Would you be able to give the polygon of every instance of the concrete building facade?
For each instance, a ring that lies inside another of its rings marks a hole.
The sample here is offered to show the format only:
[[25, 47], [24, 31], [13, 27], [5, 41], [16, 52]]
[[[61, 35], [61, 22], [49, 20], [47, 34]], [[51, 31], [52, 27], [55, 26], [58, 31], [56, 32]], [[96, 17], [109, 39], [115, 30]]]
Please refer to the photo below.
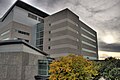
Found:
[[61, 11], [49, 16], [44, 19], [44, 38], [43, 47], [43, 51], [45, 51], [51, 55], [51, 57], [56, 57], [54, 58], [58, 57], [63, 56], [70, 54], [83, 55], [85, 58], [90, 59], [98, 59], [97, 40], [97, 33], [92, 29], [82, 22], [80, 21], [78, 16], [68, 9], [65, 9]]
[[38, 23], [43, 23], [43, 19], [49, 15], [31, 6], [30, 5], [18, 0], [4, 15], [0, 20], [0, 38], [1, 42], [3, 40], [13, 40], [17, 39], [24, 40], [28, 42], [32, 45], [36, 46], [36, 27]]
[[38, 75], [39, 68], [38, 67], [39, 64], [38, 63], [39, 60], [46, 60], [46, 56], [47, 54], [42, 51], [41, 51], [38, 49], [30, 45], [24, 41], [18, 40], [7, 40], [9, 41], [4, 41], [0, 42], [0, 80], [35, 80], [35, 76]]
[[34, 7], [19, 0], [5, 13], [5, 14], [0, 20], [0, 41], [7, 40], [16, 40], [16, 39], [20, 40], [24, 40], [30, 44], [47, 53], [52, 57], [54, 58], [67, 55], [70, 54], [83, 55], [85, 58], [90, 59], [98, 59], [98, 54], [97, 37], [97, 33], [92, 29], [82, 22], [80, 21], [78, 16], [68, 9], [65, 9], [56, 13], [52, 15], [49, 15], [43, 12], [38, 9], [34, 8]]
[[[0, 80], [35, 80], [35, 76], [39, 78], [41, 79], [39, 80], [46, 80], [50, 74], [48, 72], [49, 68], [48, 65], [50, 64], [51, 60], [50, 58], [57, 58], [63, 56], [69, 55], [70, 54], [83, 55], [83, 57], [92, 60], [97, 60], [98, 58], [97, 34], [95, 31], [81, 21], [80, 21], [78, 16], [74, 13], [68, 9], [65, 9], [54, 14], [50, 15], [49, 15], [30, 5], [25, 3], [25, 2], [18, 0], [4, 15], [0, 20]], [[49, 58], [48, 60], [48, 56], [50, 56]]]

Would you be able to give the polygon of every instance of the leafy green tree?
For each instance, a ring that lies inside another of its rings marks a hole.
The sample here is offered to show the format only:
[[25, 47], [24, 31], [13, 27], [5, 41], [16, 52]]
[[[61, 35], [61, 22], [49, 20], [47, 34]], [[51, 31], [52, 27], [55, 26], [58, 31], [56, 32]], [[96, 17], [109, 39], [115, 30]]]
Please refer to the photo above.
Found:
[[97, 69], [97, 67], [95, 67], [93, 62], [85, 59], [84, 60], [83, 56], [71, 55], [63, 57], [62, 57], [58, 59], [53, 61], [50, 65], [50, 69], [49, 71], [51, 74], [49, 78], [51, 80], [90, 80], [94, 77], [92, 76], [96, 76], [98, 74]]
[[110, 58], [106, 58], [105, 61], [99, 62], [98, 63], [101, 67], [100, 66], [99, 72], [99, 76], [102, 76], [108, 80], [120, 80], [120, 60], [112, 57], [108, 57]]

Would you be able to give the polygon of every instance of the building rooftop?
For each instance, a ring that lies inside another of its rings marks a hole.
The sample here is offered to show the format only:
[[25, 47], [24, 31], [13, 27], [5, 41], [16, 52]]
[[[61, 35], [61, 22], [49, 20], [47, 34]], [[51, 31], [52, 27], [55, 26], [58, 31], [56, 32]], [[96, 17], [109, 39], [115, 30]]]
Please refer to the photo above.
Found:
[[[6, 47], [6, 45], [12, 45], [14, 47], [12, 48], [10, 46], [9, 50], [10, 52], [10, 48], [13, 49], [16, 49], [16, 47], [20, 47], [21, 46], [15, 46], [21, 44], [22, 46], [22, 44], [28, 47], [33, 50], [38, 52], [39, 53], [43, 54], [43, 55], [47, 56], [48, 54], [40, 50], [26, 42], [22, 40], [6, 40], [4, 41], [0, 41], [0, 47], [3, 46], [5, 46], [3, 49], [8, 50], [7, 49]], [[0, 48], [1, 50], [2, 48]], [[13, 51], [15, 50], [11, 50]], [[18, 49], [19, 48], [17, 48], [17, 49]], [[5, 48], [6, 48], [6, 49], [5, 49]]]
[[9, 9], [3, 16], [4, 17], [0, 18], [0, 22], [3, 22], [4, 20], [14, 7], [17, 6], [22, 8], [35, 14], [40, 16], [44, 18], [50, 15], [46, 13], [28, 4], [20, 0], [17, 0]]

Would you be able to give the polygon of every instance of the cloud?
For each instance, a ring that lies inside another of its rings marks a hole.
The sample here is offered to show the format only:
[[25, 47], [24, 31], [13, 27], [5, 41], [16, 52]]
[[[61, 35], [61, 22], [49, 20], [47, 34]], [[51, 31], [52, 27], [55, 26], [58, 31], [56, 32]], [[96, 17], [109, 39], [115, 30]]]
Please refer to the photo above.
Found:
[[107, 44], [103, 42], [99, 42], [100, 49], [101, 51], [114, 52], [120, 52], [120, 44], [117, 43], [116, 45], [116, 43], [112, 44]]
[[11, 8], [11, 5], [16, 1], [14, 0], [0, 0], [0, 19], [6, 11], [7, 11], [10, 6]]

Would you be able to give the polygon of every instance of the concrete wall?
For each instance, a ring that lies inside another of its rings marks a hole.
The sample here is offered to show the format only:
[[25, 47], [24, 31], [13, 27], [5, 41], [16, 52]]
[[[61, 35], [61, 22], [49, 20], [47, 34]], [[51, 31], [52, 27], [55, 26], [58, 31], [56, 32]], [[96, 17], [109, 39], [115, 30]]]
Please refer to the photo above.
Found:
[[21, 52], [0, 52], [0, 80], [35, 80], [34, 77], [34, 76], [38, 74], [38, 59], [42, 59], [43, 58], [37, 55], [27, 53]]

